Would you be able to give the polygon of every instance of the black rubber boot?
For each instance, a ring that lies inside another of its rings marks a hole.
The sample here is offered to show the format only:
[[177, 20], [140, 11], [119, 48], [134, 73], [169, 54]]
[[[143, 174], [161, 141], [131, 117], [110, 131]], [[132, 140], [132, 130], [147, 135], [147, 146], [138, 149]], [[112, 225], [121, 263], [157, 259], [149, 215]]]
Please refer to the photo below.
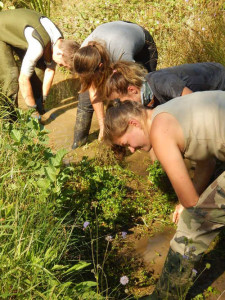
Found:
[[71, 149], [75, 149], [85, 144], [87, 141], [91, 124], [93, 113], [94, 111], [91, 102], [90, 103], [89, 92], [87, 91], [85, 92], [80, 94], [79, 97], [77, 110], [76, 123], [74, 129], [74, 141]]
[[193, 269], [195, 265], [199, 260], [201, 256], [193, 256], [193, 255], [189, 257], [184, 255], [184, 256], [176, 252], [176, 253], [170, 248], [164, 265], [162, 273], [157, 283], [154, 291], [151, 295], [140, 298], [142, 300], [184, 300], [186, 296], [189, 289], [193, 283], [193, 280], [196, 274], [195, 268]]
[[76, 123], [74, 130], [74, 141], [72, 147], [72, 149], [76, 149], [76, 148], [81, 146], [85, 144], [87, 141], [88, 136], [91, 125], [92, 118], [93, 114], [93, 112], [90, 112], [84, 111], [78, 108], [77, 110]]

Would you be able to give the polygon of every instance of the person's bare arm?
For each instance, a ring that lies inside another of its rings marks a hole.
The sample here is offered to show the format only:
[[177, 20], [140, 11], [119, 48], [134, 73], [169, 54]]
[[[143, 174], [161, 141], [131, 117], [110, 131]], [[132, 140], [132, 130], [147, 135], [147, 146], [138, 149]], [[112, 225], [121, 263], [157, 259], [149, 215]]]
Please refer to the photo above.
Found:
[[96, 114], [100, 129], [98, 140], [101, 140], [103, 136], [104, 126], [104, 105], [96, 90], [92, 85], [89, 89], [89, 93], [91, 102], [93, 107]]
[[158, 160], [152, 147], [149, 153], [150, 157], [150, 158], [153, 164], [156, 160]]
[[182, 130], [178, 122], [171, 115], [167, 114], [159, 114], [154, 120], [151, 131], [151, 139], [153, 148], [157, 157], [168, 176], [180, 202], [184, 207], [191, 207], [196, 205], [199, 198], [199, 195], [196, 190], [189, 175], [182, 156], [181, 151], [181, 145], [183, 141], [183, 135]]
[[186, 87], [184, 87], [184, 88], [181, 95], [182, 96], [193, 93], [194, 92], [190, 89]]
[[[214, 158], [208, 159], [210, 160], [199, 162], [196, 165], [196, 166], [193, 183], [194, 183], [195, 188], [199, 195], [204, 191], [207, 186], [212, 175], [215, 169], [215, 165], [216, 163]], [[178, 204], [175, 209], [174, 213], [173, 214], [173, 222], [177, 224], [180, 216], [184, 208], [181, 204]]]
[[30, 80], [30, 77], [22, 73], [20, 73], [19, 80], [19, 87], [23, 98], [24, 98], [26, 105], [31, 106], [32, 106], [36, 105], [34, 97]]
[[43, 84], [42, 89], [43, 87], [43, 96], [47, 96], [49, 93], [50, 89], [52, 85], [53, 80], [55, 73], [55, 69], [47, 68], [46, 69], [44, 75]]

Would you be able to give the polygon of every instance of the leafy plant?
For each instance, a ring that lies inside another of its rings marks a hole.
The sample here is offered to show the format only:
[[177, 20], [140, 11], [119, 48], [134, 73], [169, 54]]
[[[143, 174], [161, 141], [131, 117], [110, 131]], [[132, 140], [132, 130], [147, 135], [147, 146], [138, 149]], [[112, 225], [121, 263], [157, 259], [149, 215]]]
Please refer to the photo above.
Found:
[[163, 192], [165, 196], [168, 200], [176, 198], [176, 196], [172, 186], [166, 173], [162, 168], [159, 162], [159, 161], [156, 160], [153, 164], [149, 166], [148, 170], [149, 172], [148, 178], [152, 184], [158, 188], [159, 190]]

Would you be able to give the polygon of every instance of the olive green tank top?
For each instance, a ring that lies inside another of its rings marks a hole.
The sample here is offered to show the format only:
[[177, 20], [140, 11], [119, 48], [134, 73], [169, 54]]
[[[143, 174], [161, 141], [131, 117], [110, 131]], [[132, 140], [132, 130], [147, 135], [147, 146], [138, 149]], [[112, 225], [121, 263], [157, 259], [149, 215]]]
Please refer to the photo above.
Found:
[[153, 112], [152, 117], [152, 122], [156, 116], [161, 113], [168, 113], [175, 117], [183, 131], [185, 141], [184, 158], [196, 161], [205, 160], [213, 156], [224, 162], [225, 160], [225, 91], [205, 91], [203, 92], [197, 92], [184, 96], [176, 98], [156, 107]]
[[52, 59], [51, 40], [47, 32], [44, 28], [40, 22], [40, 18], [45, 16], [37, 12], [29, 9], [11, 9], [13, 10], [8, 10], [0, 12], [0, 40], [12, 46], [23, 50], [27, 50], [28, 44], [24, 35], [24, 31], [27, 26], [33, 27], [35, 29], [33, 33], [33, 37], [37, 39], [41, 44], [44, 50], [44, 60], [50, 63]]

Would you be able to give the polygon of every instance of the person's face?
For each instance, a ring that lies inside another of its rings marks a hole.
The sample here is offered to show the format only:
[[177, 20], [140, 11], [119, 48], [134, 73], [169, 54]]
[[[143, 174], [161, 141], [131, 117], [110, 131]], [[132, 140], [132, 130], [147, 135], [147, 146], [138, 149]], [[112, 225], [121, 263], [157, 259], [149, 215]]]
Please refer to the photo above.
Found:
[[129, 123], [129, 126], [125, 134], [122, 136], [114, 139], [114, 144], [126, 147], [133, 153], [137, 150], [139, 149], [147, 152], [151, 150], [151, 145], [148, 133], [143, 130], [141, 125], [139, 121], [135, 120], [131, 120]]
[[56, 62], [59, 66], [69, 68], [71, 67], [69, 66], [65, 63], [63, 55], [61, 51], [62, 50], [57, 49], [59, 48], [54, 49], [53, 47], [53, 51], [52, 58], [54, 62], [55, 60], [55, 64]]
[[141, 104], [141, 100], [140, 89], [134, 86], [129, 86], [126, 94], [122, 94], [115, 92], [112, 93], [109, 98], [111, 100], [118, 98], [120, 99], [120, 101], [130, 100], [140, 102]]

